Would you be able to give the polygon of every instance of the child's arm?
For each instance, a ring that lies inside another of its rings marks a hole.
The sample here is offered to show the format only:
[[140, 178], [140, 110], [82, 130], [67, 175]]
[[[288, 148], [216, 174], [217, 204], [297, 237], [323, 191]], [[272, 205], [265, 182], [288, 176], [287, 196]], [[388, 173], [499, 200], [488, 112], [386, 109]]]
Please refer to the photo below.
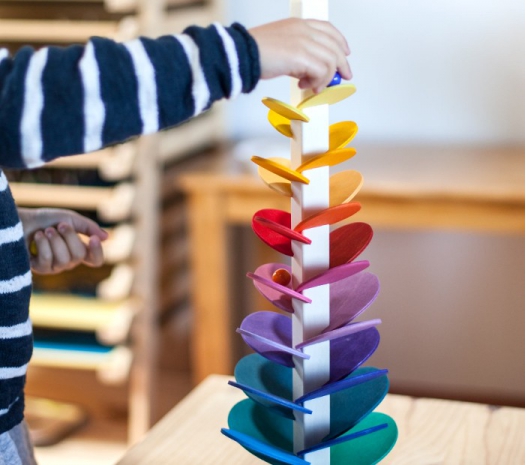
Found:
[[180, 123], [208, 108], [216, 100], [233, 97], [242, 92], [250, 92], [261, 78], [289, 75], [299, 78], [301, 87], [312, 87], [318, 90], [329, 81], [337, 68], [344, 78], [350, 78], [350, 71], [345, 59], [348, 49], [343, 36], [327, 23], [294, 19], [282, 21], [253, 29], [250, 34], [238, 23], [226, 29], [216, 23], [208, 28], [190, 27], [181, 35], [162, 37], [156, 40], [142, 38], [123, 44], [100, 38], [92, 38], [85, 47], [73, 46], [65, 49], [54, 47], [44, 48], [36, 52], [27, 46], [11, 59], [5, 49], [0, 49], [0, 166], [15, 167], [37, 167], [56, 157], [93, 151], [138, 135], [151, 133]]
[[[32, 250], [30, 255], [31, 267], [37, 273], [46, 274], [59, 273], [65, 270], [71, 269], [80, 264], [96, 267], [103, 265], [103, 255], [101, 242], [107, 238], [107, 233], [100, 228], [95, 222], [73, 211], [60, 209], [37, 209], [19, 208], [18, 212], [22, 223], [25, 242], [29, 249], [33, 240], [37, 250]], [[87, 245], [82, 241], [79, 234], [86, 236], [90, 239]]]

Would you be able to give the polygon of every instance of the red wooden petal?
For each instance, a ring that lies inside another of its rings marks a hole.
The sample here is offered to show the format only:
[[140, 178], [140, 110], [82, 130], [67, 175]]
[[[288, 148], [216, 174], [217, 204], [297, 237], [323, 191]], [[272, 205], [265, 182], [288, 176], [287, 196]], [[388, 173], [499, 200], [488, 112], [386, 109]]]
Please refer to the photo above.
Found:
[[371, 241], [373, 236], [373, 232], [372, 228], [368, 223], [356, 222], [341, 227], [330, 233], [330, 267], [332, 268], [352, 261], [363, 252]]
[[[292, 240], [295, 240], [307, 244], [311, 244], [312, 242], [310, 239], [297, 232], [293, 230], [288, 227], [266, 218], [261, 216], [254, 216], [253, 221], [261, 225], [266, 227], [272, 231], [282, 235]], [[289, 218], [290, 221], [290, 215]]]
[[255, 213], [252, 222], [252, 228], [256, 235], [266, 244], [275, 250], [287, 256], [293, 256], [291, 243], [291, 239], [277, 232], [260, 222], [256, 221], [256, 217], [263, 218], [275, 224], [278, 224], [289, 229], [291, 228], [291, 217], [290, 213], [281, 210], [273, 209], [264, 209]]

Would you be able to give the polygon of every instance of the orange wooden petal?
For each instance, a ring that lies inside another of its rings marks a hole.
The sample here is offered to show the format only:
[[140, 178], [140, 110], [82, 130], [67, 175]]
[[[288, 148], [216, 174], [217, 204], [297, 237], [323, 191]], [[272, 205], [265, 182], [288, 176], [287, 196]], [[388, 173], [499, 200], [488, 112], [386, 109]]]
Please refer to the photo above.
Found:
[[257, 156], [252, 156], [251, 161], [255, 163], [259, 166], [269, 171], [290, 181], [300, 182], [308, 185], [310, 181], [304, 176], [300, 173], [292, 169], [277, 162]]
[[353, 199], [363, 185], [363, 177], [360, 172], [353, 170], [346, 170], [332, 175], [329, 180], [329, 191], [330, 195], [329, 206], [334, 206], [346, 203]]
[[334, 166], [343, 162], [353, 157], [356, 153], [356, 149], [352, 148], [343, 148], [326, 152], [317, 156], [311, 158], [299, 166], [296, 170], [301, 173], [306, 170], [313, 169], [326, 166]]
[[[258, 169], [258, 173], [262, 180], [272, 189], [279, 193], [288, 197], [292, 197], [292, 192], [291, 181], [287, 180], [280, 176], [260, 166]], [[275, 157], [269, 159], [290, 168], [290, 160], [283, 158]]]
[[333, 150], [345, 147], [353, 140], [356, 135], [358, 131], [358, 127], [355, 122], [349, 121], [345, 121], [333, 124], [329, 128], [329, 150]]
[[320, 226], [335, 224], [351, 216], [356, 213], [361, 209], [361, 205], [357, 202], [351, 202], [329, 208], [309, 217], [298, 224], [294, 229], [299, 232], [308, 229]]

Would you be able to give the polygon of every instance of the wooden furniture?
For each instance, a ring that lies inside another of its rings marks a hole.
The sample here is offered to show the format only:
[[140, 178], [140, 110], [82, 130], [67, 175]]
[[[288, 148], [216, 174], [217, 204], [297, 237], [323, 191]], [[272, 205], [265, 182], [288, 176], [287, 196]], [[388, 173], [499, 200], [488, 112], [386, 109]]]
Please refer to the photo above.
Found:
[[[516, 465], [524, 462], [524, 410], [510, 407], [497, 408], [486, 405], [424, 398], [414, 398], [389, 394], [377, 410], [394, 417], [399, 429], [399, 440], [395, 447], [381, 464], [419, 464], [430, 463], [443, 465], [482, 464]], [[207, 464], [254, 465], [263, 463], [239, 445], [220, 434], [220, 428], [227, 427], [228, 412], [233, 405], [245, 397], [241, 391], [227, 385], [228, 376], [211, 375], [158, 423], [143, 440], [127, 452], [117, 465], [166, 465], [171, 464], [184, 465]]]
[[[355, 199], [364, 207], [351, 221], [367, 221], [375, 228], [389, 228], [409, 230], [460, 230], [501, 234], [523, 234], [524, 228], [524, 148], [496, 149], [433, 147], [366, 147], [358, 147], [359, 157], [350, 161], [347, 166], [362, 172], [366, 183]], [[227, 233], [230, 226], [249, 225], [255, 211], [261, 208], [277, 208], [288, 210], [290, 200], [271, 190], [252, 174], [243, 174], [233, 168], [234, 162], [227, 156], [207, 171], [185, 174], [176, 180], [188, 197], [191, 244], [191, 263], [193, 276], [192, 305], [194, 319], [192, 343], [193, 347], [193, 375], [196, 383], [213, 373], [230, 374], [233, 369], [233, 352], [234, 324], [231, 320], [231, 306], [229, 265], [231, 256], [242, 251], [227, 249]], [[247, 153], [246, 157], [247, 163], [253, 153]]]
[[[96, 296], [84, 297], [64, 289], [33, 296], [31, 315], [36, 330], [61, 332], [74, 331], [93, 334], [98, 343], [112, 347], [111, 351], [80, 354], [74, 350], [36, 345], [31, 367], [52, 367], [70, 370], [73, 378], [76, 369], [96, 372], [99, 380], [107, 384], [127, 387], [129, 402], [129, 439], [134, 441], [147, 431], [157, 416], [154, 412], [160, 324], [187, 307], [187, 273], [184, 237], [184, 207], [173, 183], [172, 167], [181, 165], [181, 160], [216, 143], [221, 136], [220, 112], [211, 111], [186, 125], [87, 155], [63, 158], [48, 165], [53, 173], [35, 181], [39, 174], [24, 173], [22, 178], [10, 183], [18, 206], [67, 208], [88, 212], [107, 224], [111, 238], [104, 244], [107, 276], [99, 280], [100, 270], [86, 270], [77, 282], [85, 286], [84, 280], [96, 283]], [[91, 0], [58, 0], [39, 2], [0, 0], [0, 43], [15, 53], [21, 45], [32, 44], [38, 47], [48, 44], [66, 45], [85, 42], [92, 36], [105, 36], [119, 41], [130, 40], [139, 35], [153, 37], [165, 34], [177, 34], [190, 24], [207, 25], [217, 18], [217, 2], [213, 0]], [[67, 181], [69, 174], [86, 170], [96, 173], [99, 179], [94, 185]]]

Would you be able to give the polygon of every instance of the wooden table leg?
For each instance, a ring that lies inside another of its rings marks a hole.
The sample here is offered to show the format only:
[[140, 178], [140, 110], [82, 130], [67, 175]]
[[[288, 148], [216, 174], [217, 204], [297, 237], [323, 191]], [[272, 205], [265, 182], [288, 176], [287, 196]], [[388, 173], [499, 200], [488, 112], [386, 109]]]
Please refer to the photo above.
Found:
[[215, 191], [204, 191], [200, 193], [191, 193], [189, 199], [189, 217], [191, 244], [192, 289], [193, 333], [191, 339], [193, 379], [196, 384], [210, 374], [232, 374], [232, 359], [230, 314], [228, 292], [228, 275], [227, 228], [224, 216], [225, 215], [224, 200], [220, 193]]

